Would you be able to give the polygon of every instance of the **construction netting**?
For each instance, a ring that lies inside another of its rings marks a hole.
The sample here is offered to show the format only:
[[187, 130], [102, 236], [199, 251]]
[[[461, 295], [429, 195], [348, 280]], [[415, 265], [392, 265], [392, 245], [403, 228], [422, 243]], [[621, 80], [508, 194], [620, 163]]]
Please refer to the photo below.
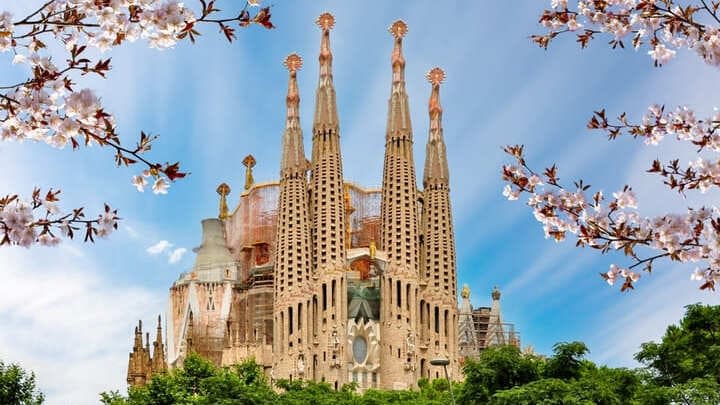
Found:
[[350, 199], [350, 205], [353, 211], [348, 222], [350, 226], [352, 248], [363, 247], [368, 247], [373, 240], [378, 246], [380, 242], [381, 213], [380, 209], [381, 203], [381, 190], [369, 190], [363, 189], [353, 184], [346, 183], [346, 188], [348, 191]]
[[265, 264], [271, 261], [275, 246], [277, 213], [279, 193], [279, 185], [275, 183], [257, 184], [247, 192], [242, 194], [236, 210], [226, 223], [226, 237], [232, 254], [241, 264], [242, 270], [246, 271], [251, 267]]
[[[261, 266], [272, 261], [275, 248], [277, 213], [280, 188], [278, 183], [255, 184], [248, 192], [242, 194], [236, 210], [226, 222], [226, 233], [228, 244], [235, 259], [239, 261], [244, 272], [255, 266]], [[380, 215], [381, 193], [378, 189], [365, 189], [350, 183], [346, 183], [346, 189], [349, 195], [352, 212], [348, 222], [351, 234], [351, 248], [368, 247], [373, 240], [379, 245], [380, 231]]]

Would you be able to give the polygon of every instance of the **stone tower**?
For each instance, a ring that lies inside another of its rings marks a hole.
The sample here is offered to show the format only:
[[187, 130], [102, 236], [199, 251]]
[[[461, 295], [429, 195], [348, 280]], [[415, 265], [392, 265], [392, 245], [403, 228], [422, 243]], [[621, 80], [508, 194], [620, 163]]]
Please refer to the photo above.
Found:
[[304, 152], [302, 131], [300, 126], [299, 107], [300, 100], [297, 83], [297, 71], [302, 67], [302, 59], [296, 54], [290, 54], [284, 63], [289, 72], [289, 81], [286, 101], [287, 107], [286, 124], [282, 142], [282, 152], [280, 172], [280, 190], [278, 212], [274, 278], [275, 282], [275, 302], [273, 314], [275, 343], [274, 351], [280, 355], [274, 356], [273, 369], [284, 370], [276, 376], [280, 378], [304, 377], [306, 372], [305, 367], [301, 367], [311, 347], [310, 322], [310, 298], [312, 294], [310, 229], [307, 197], [307, 165]]
[[345, 210], [343, 196], [343, 176], [340, 143], [339, 124], [332, 70], [333, 57], [328, 36], [335, 23], [334, 17], [329, 13], [322, 13], [316, 21], [322, 32], [319, 60], [319, 79], [316, 94], [313, 128], [310, 191], [310, 211], [312, 215], [312, 235], [314, 271], [317, 289], [312, 301], [313, 315], [313, 324], [317, 332], [315, 335], [317, 351], [310, 362], [316, 379], [324, 379], [337, 387], [345, 381], [344, 375], [339, 369], [339, 361], [344, 351], [344, 342], [335, 342], [345, 326], [342, 321], [346, 312], [345, 275]]
[[[421, 318], [425, 324], [421, 330], [426, 334], [422, 336], [423, 344], [428, 347], [427, 356], [453, 359], [452, 354], [456, 353], [457, 337], [456, 272], [455, 244], [450, 197], [448, 163], [442, 125], [442, 108], [440, 102], [440, 85], [446, 76], [443, 70], [435, 67], [426, 75], [432, 86], [429, 102], [429, 134], [426, 147], [426, 156], [423, 179], [423, 204], [421, 224], [422, 233], [421, 244], [423, 263], [421, 262], [423, 291], [420, 304]], [[422, 358], [421, 364], [425, 364], [432, 358]], [[458, 363], [450, 363], [457, 371]], [[429, 374], [421, 373], [426, 378]]]
[[418, 234], [418, 194], [413, 154], [413, 138], [408, 97], [405, 88], [405, 61], [402, 50], [402, 41], [407, 31], [407, 25], [399, 20], [392, 24], [390, 31], [394, 38], [394, 47], [391, 58], [392, 82], [388, 110], [382, 190], [381, 213], [382, 230], [380, 248], [387, 253], [389, 263], [382, 280], [386, 290], [381, 333], [383, 337], [383, 353], [385, 358], [394, 360], [387, 363], [385, 377], [396, 382], [397, 388], [412, 386], [417, 379], [416, 352], [414, 343], [417, 338], [417, 305], [419, 273], [418, 262], [419, 257]]
[[318, 274], [331, 273], [344, 267], [345, 254], [343, 241], [344, 233], [343, 177], [340, 142], [339, 124], [332, 70], [332, 54], [329, 41], [329, 34], [334, 25], [334, 17], [327, 12], [318, 17], [317, 24], [322, 32], [319, 60], [319, 79], [317, 88], [312, 138], [311, 182], [310, 188], [312, 221], [313, 264]]

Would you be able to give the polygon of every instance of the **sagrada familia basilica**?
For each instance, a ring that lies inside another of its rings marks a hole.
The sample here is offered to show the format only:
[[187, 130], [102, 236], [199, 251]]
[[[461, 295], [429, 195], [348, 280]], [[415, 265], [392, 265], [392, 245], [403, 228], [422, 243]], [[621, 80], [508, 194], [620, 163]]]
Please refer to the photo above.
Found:
[[146, 383], [152, 374], [181, 365], [187, 354], [194, 351], [220, 365], [230, 365], [252, 358], [264, 367], [270, 379], [309, 379], [326, 381], [337, 388], [352, 381], [362, 390], [370, 388], [399, 389], [415, 387], [419, 378], [445, 377], [442, 368], [430, 365], [432, 359], [447, 359], [450, 377], [460, 379], [462, 360], [495, 343], [520, 344], [516, 332], [501, 321], [499, 305], [500, 293], [494, 290], [492, 308], [471, 308], [467, 286], [463, 290], [461, 307], [457, 302], [456, 257], [450, 196], [450, 180], [443, 132], [440, 87], [445, 75], [441, 68], [430, 69], [429, 128], [421, 191], [417, 186], [411, 121], [405, 85], [405, 62], [402, 46], [408, 27], [398, 20], [389, 29], [395, 40], [391, 58], [392, 80], [384, 145], [385, 153], [382, 189], [367, 189], [344, 180], [340, 144], [340, 130], [332, 70], [330, 35], [335, 17], [325, 12], [316, 21], [322, 31], [310, 161], [306, 157], [300, 120], [297, 75], [303, 60], [296, 54], [289, 55], [284, 63], [289, 73], [285, 130], [282, 136], [279, 181], [255, 184], [252, 174], [255, 158], [245, 157], [246, 183], [236, 208], [230, 210], [227, 203], [230, 187], [223, 183], [216, 189], [220, 196], [219, 216], [202, 220], [202, 238], [192, 270], [181, 275], [171, 288], [167, 309], [165, 343], [159, 317], [152, 357], [148, 335], [143, 346], [142, 323], [136, 327], [134, 346], [129, 358], [127, 382], [132, 386]]

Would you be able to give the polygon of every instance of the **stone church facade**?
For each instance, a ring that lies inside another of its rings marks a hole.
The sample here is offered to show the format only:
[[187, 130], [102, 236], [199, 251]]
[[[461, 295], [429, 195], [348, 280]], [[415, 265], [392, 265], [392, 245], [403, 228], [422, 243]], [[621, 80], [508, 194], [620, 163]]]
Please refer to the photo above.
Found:
[[[419, 378], [445, 378], [442, 368], [430, 365], [430, 359], [448, 358], [451, 378], [459, 379], [462, 359], [459, 346], [455, 241], [450, 196], [450, 183], [439, 92], [445, 73], [437, 67], [429, 71], [429, 126], [421, 190], [417, 186], [409, 102], [405, 89], [405, 61], [402, 46], [408, 27], [398, 20], [389, 28], [395, 42], [391, 56], [391, 85], [385, 139], [377, 138], [377, 146], [384, 145], [385, 154], [382, 189], [368, 189], [346, 181], [343, 175], [339, 121], [333, 80], [330, 35], [335, 17], [325, 12], [316, 20], [321, 32], [318, 81], [311, 133], [312, 147], [309, 161], [306, 156], [299, 113], [300, 97], [296, 78], [303, 59], [293, 53], [284, 60], [289, 73], [285, 130], [283, 135], [278, 182], [255, 183], [251, 172], [256, 160], [250, 155], [243, 162], [247, 169], [245, 186], [234, 209], [228, 208], [229, 185], [220, 184], [220, 215], [202, 221], [202, 238], [192, 270], [182, 274], [170, 289], [166, 321], [166, 344], [162, 349], [169, 367], [180, 366], [188, 352], [195, 351], [219, 365], [235, 364], [251, 357], [264, 366], [270, 378], [324, 380], [335, 387], [355, 381], [361, 390], [370, 388], [401, 389], [415, 387]], [[135, 363], [131, 352], [128, 384], [143, 384], [142, 378], [129, 379]], [[137, 356], [142, 357], [142, 335]]]

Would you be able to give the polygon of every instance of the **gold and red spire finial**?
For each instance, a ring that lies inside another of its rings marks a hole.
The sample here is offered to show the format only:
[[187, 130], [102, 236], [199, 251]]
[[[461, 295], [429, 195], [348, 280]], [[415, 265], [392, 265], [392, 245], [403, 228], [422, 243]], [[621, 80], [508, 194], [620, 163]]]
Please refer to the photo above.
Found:
[[404, 80], [404, 74], [405, 60], [402, 51], [402, 40], [408, 31], [408, 26], [403, 20], [397, 20], [390, 26], [389, 31], [395, 39], [395, 43], [392, 55], [391, 61], [393, 72], [393, 82], [398, 83]]
[[331, 13], [327, 12], [324, 12], [317, 18], [316, 23], [323, 31], [327, 31], [331, 30], [334, 26], [335, 21], [334, 17]]
[[426, 75], [427, 79], [432, 85], [432, 90], [429, 102], [429, 112], [431, 120], [431, 127], [438, 127], [440, 124], [439, 119], [441, 118], [442, 108], [440, 104], [439, 91], [440, 84], [445, 80], [445, 73], [440, 67], [433, 67]]
[[402, 39], [406, 34], [408, 30], [408, 26], [405, 22], [401, 20], [397, 20], [390, 26], [389, 31], [394, 37], [398, 40]]
[[445, 73], [442, 69], [438, 67], [435, 67], [429, 71], [426, 75], [427, 78], [429, 82], [435, 86], [440, 84], [444, 81], [445, 77]]
[[288, 120], [287, 125], [288, 128], [298, 123], [294, 121], [299, 119], [299, 101], [300, 101], [296, 75], [298, 70], [300, 70], [303, 62], [301, 57], [296, 53], [292, 53], [287, 56], [282, 64], [288, 69], [290, 76], [288, 87], [288, 92], [286, 101], [288, 110], [287, 115]]
[[303, 62], [301, 56], [296, 53], [292, 53], [285, 58], [283, 64], [288, 70], [292, 74], [296, 73], [297, 71], [301, 69]]
[[334, 27], [335, 19], [333, 15], [327, 12], [324, 12], [317, 18], [316, 23], [323, 33], [321, 43], [321, 48], [319, 57], [320, 67], [320, 76], [323, 77], [331, 76], [332, 54], [329, 43], [329, 32]]

